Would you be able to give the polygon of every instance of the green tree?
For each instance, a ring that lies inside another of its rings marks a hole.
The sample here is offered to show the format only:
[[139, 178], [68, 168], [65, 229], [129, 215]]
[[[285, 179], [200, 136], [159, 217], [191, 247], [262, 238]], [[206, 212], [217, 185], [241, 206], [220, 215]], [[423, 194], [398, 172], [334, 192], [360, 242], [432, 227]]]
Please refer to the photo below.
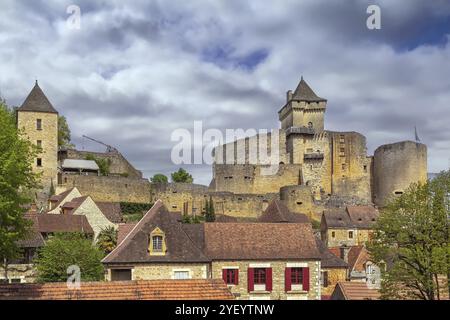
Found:
[[172, 182], [183, 183], [193, 183], [193, 179], [192, 175], [188, 173], [185, 169], [181, 168], [179, 168], [179, 170], [171, 174]]
[[206, 201], [206, 205], [205, 220], [207, 222], [214, 222], [216, 218], [215, 215], [214, 204], [212, 198], [211, 196], [209, 201]]
[[15, 114], [6, 105], [3, 100], [0, 100], [0, 213], [0, 260], [3, 266], [5, 279], [8, 279], [8, 264], [10, 260], [15, 258], [19, 253], [19, 249], [16, 244], [17, 241], [26, 237], [31, 223], [24, 218], [25, 207], [32, 202], [32, 190], [38, 187], [38, 183], [39, 175], [32, 172], [32, 164], [37, 153], [37, 148], [32, 145], [16, 127]]
[[168, 183], [168, 177], [163, 174], [156, 174], [150, 179], [152, 183]]
[[85, 157], [86, 160], [91, 160], [95, 161], [99, 168], [101, 176], [107, 176], [111, 173], [110, 172], [111, 159], [107, 158], [100, 158], [96, 157], [92, 154], [87, 154]]
[[58, 117], [58, 146], [61, 147], [69, 148], [73, 148], [74, 146], [71, 142], [71, 132], [69, 126], [65, 117], [61, 115], [59, 116]]
[[404, 194], [397, 198], [392, 199], [382, 211], [375, 227], [373, 238], [368, 247], [375, 263], [389, 266], [382, 272], [382, 297], [386, 299], [394, 299], [411, 298], [427, 300], [433, 300], [440, 299], [440, 292], [444, 289], [448, 290], [448, 281], [446, 284], [447, 288], [440, 287], [442, 283], [438, 280], [438, 276], [449, 275], [449, 261], [450, 254], [448, 221], [450, 214], [449, 206], [450, 188], [450, 172], [444, 172], [436, 179], [425, 184], [412, 184]]
[[47, 241], [46, 245], [40, 251], [38, 257], [35, 261], [39, 282], [66, 282], [68, 277], [67, 270], [69, 266], [75, 265], [80, 268], [82, 281], [99, 281], [103, 279], [104, 270], [101, 261], [104, 255], [84, 234], [78, 233], [62, 233], [56, 234]]
[[101, 230], [98, 236], [97, 241], [97, 245], [101, 251], [102, 251], [106, 254], [108, 254], [113, 251], [117, 244], [117, 240], [118, 232], [112, 225]]

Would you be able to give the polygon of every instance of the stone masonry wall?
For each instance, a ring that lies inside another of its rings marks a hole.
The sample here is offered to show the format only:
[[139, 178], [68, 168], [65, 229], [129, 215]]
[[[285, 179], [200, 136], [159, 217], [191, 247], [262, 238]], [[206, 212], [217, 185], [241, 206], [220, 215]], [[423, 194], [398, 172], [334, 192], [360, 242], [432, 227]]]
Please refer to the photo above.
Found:
[[150, 188], [150, 182], [146, 179], [140, 179], [120, 177], [102, 176], [76, 175], [74, 174], [62, 174], [62, 183], [56, 191], [60, 192], [73, 187], [77, 187], [81, 194], [86, 195], [90, 195], [94, 201], [117, 202], [125, 202], [150, 203], [151, 199]]
[[[212, 278], [222, 278], [222, 268], [239, 268], [239, 281], [238, 285], [229, 285], [230, 291], [239, 299], [245, 300], [252, 299], [260, 299], [283, 300], [289, 299], [310, 300], [320, 300], [320, 261], [297, 262], [309, 267], [310, 273], [310, 288], [309, 292], [304, 291], [288, 293], [285, 292], [285, 269], [288, 263], [296, 263], [296, 261], [212, 261]], [[247, 271], [249, 267], [254, 267], [259, 264], [264, 267], [268, 267], [272, 268], [272, 292], [257, 292], [249, 293], [248, 290]]]

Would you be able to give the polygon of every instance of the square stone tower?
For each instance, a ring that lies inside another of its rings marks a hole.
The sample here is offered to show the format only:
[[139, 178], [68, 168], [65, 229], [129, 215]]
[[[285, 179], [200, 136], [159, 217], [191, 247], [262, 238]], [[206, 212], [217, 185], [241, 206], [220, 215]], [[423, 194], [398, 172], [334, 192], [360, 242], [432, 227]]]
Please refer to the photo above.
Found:
[[327, 100], [317, 96], [302, 77], [300, 82], [294, 92], [290, 90], [287, 93], [287, 100], [285, 104], [278, 113], [282, 129], [286, 130], [292, 127], [297, 128], [302, 128], [313, 129], [315, 133], [321, 133], [324, 129], [324, 116], [326, 109]]
[[57, 180], [58, 161], [57, 157], [58, 149], [58, 113], [54, 108], [41, 89], [36, 81], [35, 85], [21, 106], [17, 110], [17, 125], [31, 142], [37, 146], [41, 151], [34, 160], [32, 167], [35, 172], [41, 172], [41, 183], [44, 192], [48, 192], [51, 184], [55, 184]]

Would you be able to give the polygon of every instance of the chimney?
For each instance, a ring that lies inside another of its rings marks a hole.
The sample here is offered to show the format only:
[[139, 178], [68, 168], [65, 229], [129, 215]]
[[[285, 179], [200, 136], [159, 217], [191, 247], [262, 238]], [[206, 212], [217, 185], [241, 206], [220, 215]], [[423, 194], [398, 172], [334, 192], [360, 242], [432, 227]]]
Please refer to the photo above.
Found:
[[292, 90], [288, 90], [287, 93], [287, 102], [289, 102], [292, 98]]
[[348, 253], [350, 249], [350, 248], [346, 246], [342, 246], [341, 248], [340, 246], [340, 258], [346, 262], [347, 264], [348, 262]]

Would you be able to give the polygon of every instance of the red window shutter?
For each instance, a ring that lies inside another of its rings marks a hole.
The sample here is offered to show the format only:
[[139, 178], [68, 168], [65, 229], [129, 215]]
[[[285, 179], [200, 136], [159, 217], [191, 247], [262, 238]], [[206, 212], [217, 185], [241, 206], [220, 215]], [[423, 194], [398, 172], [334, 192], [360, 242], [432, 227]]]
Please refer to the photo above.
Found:
[[303, 290], [305, 291], [309, 291], [310, 287], [310, 282], [309, 280], [310, 276], [309, 269], [308, 267], [304, 267], [303, 270]]
[[237, 285], [238, 285], [239, 281], [239, 269], [236, 269], [235, 271], [235, 275], [234, 284]]
[[225, 283], [226, 285], [227, 283], [227, 269], [222, 269], [222, 276]]
[[254, 291], [254, 269], [252, 268], [248, 268], [248, 291], [250, 292]]
[[266, 268], [266, 291], [272, 291], [272, 268]]
[[285, 290], [286, 292], [291, 291], [291, 268], [285, 268]]

